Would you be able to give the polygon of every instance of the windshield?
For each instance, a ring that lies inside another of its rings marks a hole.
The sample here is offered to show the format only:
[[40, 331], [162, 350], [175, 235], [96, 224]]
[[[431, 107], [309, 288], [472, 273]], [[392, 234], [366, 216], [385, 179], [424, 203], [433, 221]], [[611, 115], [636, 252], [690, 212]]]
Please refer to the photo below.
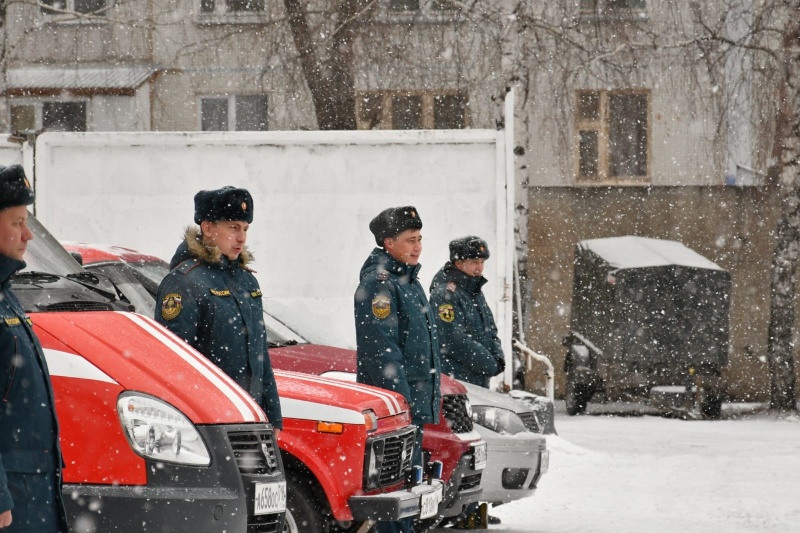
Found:
[[24, 260], [27, 266], [22, 272], [28, 272], [32, 271], [50, 273], [65, 276], [84, 272], [82, 267], [44, 227], [33, 215], [29, 213], [28, 225], [34, 235], [34, 239], [29, 241]]
[[169, 272], [169, 265], [163, 261], [137, 261], [127, 263], [136, 273], [136, 277], [144, 284], [151, 284], [155, 286], [156, 290], [161, 281]]
[[269, 343], [272, 344], [282, 345], [291, 344], [306, 344], [308, 341], [277, 319], [266, 312], [264, 314]]

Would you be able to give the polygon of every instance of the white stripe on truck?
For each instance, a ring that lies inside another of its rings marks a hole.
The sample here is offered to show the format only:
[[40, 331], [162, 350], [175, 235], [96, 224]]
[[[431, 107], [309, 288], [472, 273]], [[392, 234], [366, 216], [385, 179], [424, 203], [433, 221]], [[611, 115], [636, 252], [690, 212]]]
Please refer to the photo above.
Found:
[[381, 389], [367, 388], [361, 384], [351, 383], [336, 378], [292, 373], [291, 376], [299, 380], [304, 380], [309, 382], [320, 383], [329, 385], [348, 390], [355, 391], [362, 394], [366, 394], [381, 399], [385, 404], [391, 416], [396, 415], [403, 411], [398, 401], [391, 393], [382, 391]]
[[117, 382], [83, 357], [67, 352], [46, 348], [43, 349], [50, 375], [60, 377], [84, 379], [117, 384]]

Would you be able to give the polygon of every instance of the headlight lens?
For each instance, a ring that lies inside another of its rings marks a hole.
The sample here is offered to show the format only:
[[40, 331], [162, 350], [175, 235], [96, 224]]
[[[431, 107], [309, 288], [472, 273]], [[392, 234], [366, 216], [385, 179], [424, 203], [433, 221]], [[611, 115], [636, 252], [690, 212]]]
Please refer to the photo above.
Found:
[[209, 466], [211, 461], [208, 450], [196, 428], [180, 411], [163, 401], [145, 394], [127, 392], [120, 395], [117, 406], [119, 418], [129, 443], [135, 452], [147, 458], [166, 462], [192, 465]]
[[364, 467], [364, 488], [367, 490], [378, 488], [380, 484], [380, 476], [384, 460], [385, 440], [381, 439], [368, 440], [366, 444], [366, 459]]
[[472, 406], [472, 417], [474, 422], [497, 433], [514, 435], [515, 434], [527, 431], [523, 421], [517, 414], [510, 410], [491, 406]]

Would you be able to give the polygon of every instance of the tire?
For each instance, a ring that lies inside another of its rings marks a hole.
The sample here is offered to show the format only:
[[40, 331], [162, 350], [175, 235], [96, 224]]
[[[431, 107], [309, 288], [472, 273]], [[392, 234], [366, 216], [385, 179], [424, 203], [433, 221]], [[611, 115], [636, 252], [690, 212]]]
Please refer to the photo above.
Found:
[[567, 414], [573, 416], [585, 413], [587, 407], [589, 396], [588, 388], [586, 385], [576, 384], [574, 380], [572, 372], [568, 372], [567, 377], [565, 400]]
[[303, 477], [287, 477], [287, 505], [283, 533], [312, 533], [329, 532], [332, 519], [327, 503], [321, 502], [315, 493], [313, 482]]

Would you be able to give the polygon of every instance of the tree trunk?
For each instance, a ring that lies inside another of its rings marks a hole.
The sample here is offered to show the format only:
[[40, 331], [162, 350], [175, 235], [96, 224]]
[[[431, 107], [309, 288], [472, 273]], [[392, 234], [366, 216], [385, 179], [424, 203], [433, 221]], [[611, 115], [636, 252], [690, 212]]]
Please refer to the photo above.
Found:
[[327, 37], [329, 44], [325, 46], [325, 37], [316, 44], [309, 26], [308, 16], [304, 9], [306, 2], [299, 0], [284, 0], [289, 23], [300, 59], [302, 68], [314, 105], [318, 128], [322, 130], [356, 130], [353, 45], [361, 11], [366, 5], [364, 0], [342, 0], [336, 7], [336, 17], [331, 35]]
[[797, 264], [800, 257], [800, 177], [798, 173], [798, 156], [800, 152], [800, 86], [800, 58], [797, 51], [798, 39], [798, 29], [797, 20], [788, 20], [789, 26], [784, 33], [784, 78], [779, 107], [779, 117], [776, 138], [779, 145], [780, 169], [779, 192], [781, 196], [781, 209], [776, 234], [776, 246], [772, 261], [770, 315], [768, 338], [768, 356], [770, 376], [770, 408], [786, 411], [796, 409], [796, 383], [794, 363], [794, 345], [793, 338]]

